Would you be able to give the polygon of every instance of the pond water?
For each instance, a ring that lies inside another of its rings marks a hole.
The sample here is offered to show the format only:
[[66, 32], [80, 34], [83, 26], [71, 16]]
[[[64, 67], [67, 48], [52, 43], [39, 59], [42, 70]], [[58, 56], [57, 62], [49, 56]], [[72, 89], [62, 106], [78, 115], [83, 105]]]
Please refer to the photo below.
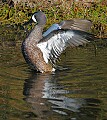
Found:
[[107, 60], [107, 41], [102, 41], [96, 42], [97, 46], [96, 55], [95, 54], [95, 50], [93, 44], [89, 44], [85, 47], [73, 48], [75, 49], [68, 48], [61, 56], [61, 61], [56, 65], [60, 66], [60, 70], [54, 73], [50, 74], [46, 74], [36, 73], [33, 70], [32, 72], [25, 62], [21, 53], [21, 48], [20, 50], [21, 43], [24, 38], [24, 36], [20, 33], [24, 33], [24, 30], [20, 31], [15, 31], [17, 30], [9, 27], [7, 28], [1, 28], [0, 32], [2, 33], [0, 36], [1, 41], [0, 44], [0, 102], [1, 105], [0, 110], [1, 115], [0, 120], [58, 120], [107, 120]]

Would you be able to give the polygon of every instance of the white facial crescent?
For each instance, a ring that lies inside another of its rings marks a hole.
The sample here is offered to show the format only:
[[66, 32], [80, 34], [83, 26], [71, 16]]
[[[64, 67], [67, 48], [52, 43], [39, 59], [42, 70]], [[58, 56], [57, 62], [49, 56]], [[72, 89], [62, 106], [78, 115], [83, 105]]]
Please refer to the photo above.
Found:
[[35, 23], [36, 22], [38, 21], [36, 20], [34, 15], [33, 14], [32, 19]]

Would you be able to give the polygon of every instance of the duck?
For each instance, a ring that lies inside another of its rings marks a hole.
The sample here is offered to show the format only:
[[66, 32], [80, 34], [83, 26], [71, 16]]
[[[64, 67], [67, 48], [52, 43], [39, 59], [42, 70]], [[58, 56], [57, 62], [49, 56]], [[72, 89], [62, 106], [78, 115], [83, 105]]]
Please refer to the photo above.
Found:
[[52, 72], [56, 70], [56, 63], [59, 58], [61, 54], [66, 48], [70, 46], [73, 47], [79, 47], [77, 46], [83, 45], [92, 41], [93, 41], [94, 35], [86, 31], [90, 30], [90, 28], [92, 25], [91, 21], [83, 19], [64, 20], [57, 24], [58, 23], [53, 24], [46, 32], [43, 31], [46, 24], [47, 19], [45, 13], [41, 11], [37, 11], [32, 15], [32, 19], [36, 24], [32, 30], [30, 32], [26, 38], [22, 43], [22, 45], [21, 47], [23, 56], [30, 67], [37, 72], [46, 73], [48, 72]]

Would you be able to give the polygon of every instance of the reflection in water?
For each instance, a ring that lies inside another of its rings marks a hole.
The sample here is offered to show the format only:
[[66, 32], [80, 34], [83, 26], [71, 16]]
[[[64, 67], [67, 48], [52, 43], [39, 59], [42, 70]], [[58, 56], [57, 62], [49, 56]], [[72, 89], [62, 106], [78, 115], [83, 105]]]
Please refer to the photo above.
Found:
[[26, 80], [24, 86], [24, 94], [26, 97], [25, 99], [32, 107], [33, 112], [38, 116], [38, 120], [41, 119], [46, 120], [44, 119], [48, 120], [49, 116], [50, 118], [52, 117], [53, 119], [51, 120], [54, 120], [55, 115], [51, 115], [57, 113], [61, 115], [64, 115], [59, 119], [63, 120], [64, 116], [67, 118], [72, 120], [73, 119], [78, 120], [76, 119], [85, 120], [95, 120], [97, 116], [101, 110], [102, 109], [98, 108], [101, 102], [97, 99], [93, 99], [79, 98], [66, 97], [67, 94], [71, 94], [72, 96], [72, 92], [75, 93], [75, 91], [68, 90], [64, 89], [64, 86], [62, 86], [58, 83], [57, 78], [58, 77], [54, 74], [42, 74], [38, 73], [40, 74], [34, 74], [31, 78]]

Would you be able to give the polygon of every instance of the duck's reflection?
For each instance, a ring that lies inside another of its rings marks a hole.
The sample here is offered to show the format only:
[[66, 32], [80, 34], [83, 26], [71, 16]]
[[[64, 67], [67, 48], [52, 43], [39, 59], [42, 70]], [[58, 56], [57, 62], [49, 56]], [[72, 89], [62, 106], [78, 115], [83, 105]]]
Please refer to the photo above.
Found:
[[[83, 114], [85, 109], [86, 111], [86, 106], [88, 106], [89, 102], [91, 107], [91, 102], [94, 103], [94, 102], [100, 104], [98, 100], [95, 102], [96, 101], [92, 99], [74, 98], [67, 97], [64, 95], [71, 94], [72, 96], [72, 91], [66, 90], [65, 90], [64, 86], [62, 86], [58, 83], [57, 76], [54, 74], [43, 74], [37, 73], [39, 74], [34, 74], [31, 78], [25, 81], [24, 88], [24, 94], [26, 97], [26, 101], [31, 104], [33, 112], [39, 117], [44, 119], [45, 120], [45, 118], [49, 117], [49, 115], [54, 113], [54, 112], [65, 115], [69, 115], [73, 114], [75, 117], [74, 113], [78, 113], [78, 118], [82, 112]], [[86, 118], [87, 117], [87, 113], [85, 113]], [[100, 111], [96, 109], [96, 112]], [[88, 108], [87, 111], [88, 113]], [[92, 110], [91, 111], [92, 113]]]

